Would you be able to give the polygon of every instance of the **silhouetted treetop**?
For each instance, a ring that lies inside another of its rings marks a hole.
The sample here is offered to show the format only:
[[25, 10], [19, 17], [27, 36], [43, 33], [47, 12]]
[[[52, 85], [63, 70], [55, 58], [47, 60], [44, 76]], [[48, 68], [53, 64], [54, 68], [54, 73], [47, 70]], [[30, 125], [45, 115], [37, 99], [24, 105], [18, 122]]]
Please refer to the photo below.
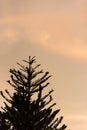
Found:
[[19, 63], [17, 63], [19, 67], [19, 69], [18, 70], [14, 69], [16, 68], [10, 69], [10, 77], [11, 79], [7, 81], [11, 87], [15, 88], [12, 96], [9, 91], [6, 88], [5, 92], [8, 94], [9, 98], [8, 99], [2, 91], [0, 92], [2, 96], [6, 101], [4, 103], [5, 106], [0, 108], [2, 108], [2, 111], [0, 111], [0, 130], [63, 130], [67, 127], [66, 126], [65, 124], [61, 125], [62, 120], [63, 118], [62, 116], [57, 118], [56, 119], [58, 112], [59, 114], [60, 109], [54, 110], [53, 111], [53, 107], [57, 104], [56, 103], [52, 103], [53, 98], [52, 97], [53, 89], [52, 89], [48, 92], [44, 94], [43, 91], [49, 84], [48, 80], [51, 76], [48, 71], [44, 73], [43, 70], [39, 70], [40, 64], [36, 64], [36, 60], [35, 57], [30, 57], [29, 55], [29, 60], [24, 60], [22, 61], [26, 63], [26, 66], [22, 65]]

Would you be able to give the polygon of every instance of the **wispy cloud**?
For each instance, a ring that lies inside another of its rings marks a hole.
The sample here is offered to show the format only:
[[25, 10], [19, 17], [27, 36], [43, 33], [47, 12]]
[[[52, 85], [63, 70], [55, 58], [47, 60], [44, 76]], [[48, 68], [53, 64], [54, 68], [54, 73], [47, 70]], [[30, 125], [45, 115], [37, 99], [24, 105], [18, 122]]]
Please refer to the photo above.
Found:
[[[57, 53], [65, 56], [70, 57], [87, 60], [87, 27], [86, 25], [87, 21], [86, 17], [85, 0], [84, 1], [80, 0], [81, 1], [66, 2], [66, 6], [64, 6], [64, 1], [63, 3], [59, 1], [59, 2], [55, 0], [55, 2], [53, 2], [51, 0], [51, 4], [49, 7], [48, 4], [50, 2], [47, 2], [47, 6], [45, 2], [44, 1], [43, 5], [40, 3], [35, 5], [34, 3], [26, 1], [24, 4], [24, 7], [22, 6], [23, 4], [21, 6], [15, 2], [14, 1], [6, 5], [6, 9], [4, 8], [6, 10], [3, 10], [3, 17], [1, 17], [0, 22], [1, 29], [0, 32], [0, 44], [4, 43], [2, 44], [10, 43], [12, 44], [20, 41], [21, 38], [26, 39], [27, 43], [30, 42], [33, 44], [37, 44], [38, 46], [42, 46], [42, 48], [53, 53]], [[28, 4], [32, 5], [29, 9], [27, 5]], [[61, 8], [60, 9], [58, 4], [60, 4]], [[18, 7], [19, 7], [19, 11], [18, 12]], [[55, 10], [54, 6], [55, 7], [57, 8]], [[16, 7], [17, 9], [15, 12]], [[8, 8], [9, 6], [10, 8], [10, 9]], [[50, 8], [51, 7], [52, 7], [54, 8]], [[13, 4], [14, 2], [14, 6]], [[42, 10], [41, 8], [42, 6]], [[41, 9], [41, 13], [40, 11]]]
[[[13, 1], [0, 0], [0, 53], [1, 59], [0, 59], [2, 64], [0, 73], [4, 76], [2, 81], [4, 81], [6, 75], [5, 68], [9, 67], [14, 64], [15, 60], [20, 57], [22, 56], [27, 57], [24, 55], [28, 55], [32, 50], [32, 54], [35, 50], [36, 54], [39, 50], [37, 47], [38, 46], [44, 50], [48, 52], [57, 54], [58, 55], [62, 55], [65, 57], [83, 60], [87, 60], [87, 0], [42, 0], [44, 1], [38, 0], [24, 0], [17, 0], [19, 1], [11, 0]], [[60, 76], [60, 80], [62, 84], [58, 86], [64, 87], [68, 86], [69, 90], [67, 89], [66, 95], [64, 99], [64, 105], [66, 106], [67, 100], [69, 96], [67, 93], [72, 92], [73, 85], [78, 88], [79, 92], [79, 95], [78, 92], [74, 94], [76, 96], [78, 96], [80, 104], [85, 104], [85, 96], [84, 98], [80, 97], [80, 93], [83, 94], [83, 92], [86, 92], [86, 72], [86, 67], [85, 67], [83, 66], [77, 69], [81, 70], [81, 73], [78, 73], [72, 66], [71, 69], [73, 70], [68, 73], [68, 69], [62, 67], [65, 66], [70, 67], [70, 63], [65, 63], [65, 64], [61, 66], [60, 73], [59, 72], [58, 68], [54, 66], [56, 74], [58, 72], [58, 74], [56, 77]], [[78, 99], [74, 104], [70, 101], [68, 104], [71, 106], [71, 104], [76, 107], [79, 106], [78, 109], [74, 109], [75, 107], [71, 107], [71, 111], [70, 115], [68, 115], [69, 108], [65, 107], [66, 119], [71, 125], [70, 129], [71, 128], [75, 130], [80, 129], [78, 130], [86, 129], [87, 116], [79, 114], [77, 114], [84, 111], [86, 112], [86, 105], [85, 105], [81, 107], [78, 103]], [[85, 86], [85, 88], [81, 89], [79, 85]], [[76, 111], [77, 113], [72, 115], [72, 111]], [[55, 60], [55, 61], [58, 66], [59, 62]], [[40, 50], [39, 54], [43, 55]], [[50, 65], [49, 61], [49, 56], [47, 60]], [[83, 68], [84, 67], [84, 71], [82, 74], [82, 70]], [[73, 74], [72, 71], [76, 71]], [[81, 76], [81, 78], [76, 78]], [[82, 89], [84, 89], [84, 90], [82, 93]], [[62, 73], [61, 76], [59, 74]], [[64, 77], [64, 81], [63, 83], [63, 79]], [[72, 99], [73, 98], [73, 94], [72, 95]], [[77, 84], [75, 83], [80, 82]], [[63, 90], [62, 95], [64, 92]], [[1, 55], [4, 54], [3, 56]], [[2, 59], [5, 58], [4, 60]], [[67, 76], [67, 81], [66, 79]], [[81, 79], [83, 78], [84, 80]], [[68, 83], [70, 82], [71, 84]]]

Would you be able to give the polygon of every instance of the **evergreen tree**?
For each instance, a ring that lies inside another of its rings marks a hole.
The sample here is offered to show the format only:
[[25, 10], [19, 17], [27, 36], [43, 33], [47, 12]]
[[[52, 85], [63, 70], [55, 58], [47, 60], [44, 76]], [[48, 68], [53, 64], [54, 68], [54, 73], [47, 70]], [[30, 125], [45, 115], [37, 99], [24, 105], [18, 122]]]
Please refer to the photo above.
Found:
[[10, 69], [11, 79], [11, 80], [6, 81], [14, 88], [14, 92], [12, 96], [6, 88], [5, 92], [9, 95], [9, 98], [8, 98], [4, 95], [2, 91], [1, 92], [2, 97], [7, 101], [3, 103], [5, 104], [5, 106], [1, 108], [4, 110], [0, 111], [0, 130], [64, 130], [66, 127], [66, 125], [61, 125], [61, 122], [63, 118], [62, 115], [60, 118], [56, 118], [57, 113], [61, 110], [59, 109], [53, 111], [53, 106], [57, 104], [55, 103], [51, 103], [52, 101], [52, 95], [53, 89], [44, 95], [43, 92], [43, 91], [49, 84], [48, 80], [51, 76], [50, 77], [49, 72], [45, 72], [44, 74], [43, 70], [41, 70], [39, 72], [38, 68], [40, 65], [41, 64], [35, 65], [34, 63], [36, 62], [35, 57], [31, 58], [32, 57], [29, 57], [29, 61], [24, 60], [25, 63], [26, 61], [27, 66], [24, 66], [18, 63], [16, 63], [20, 66], [19, 70], [14, 69]]

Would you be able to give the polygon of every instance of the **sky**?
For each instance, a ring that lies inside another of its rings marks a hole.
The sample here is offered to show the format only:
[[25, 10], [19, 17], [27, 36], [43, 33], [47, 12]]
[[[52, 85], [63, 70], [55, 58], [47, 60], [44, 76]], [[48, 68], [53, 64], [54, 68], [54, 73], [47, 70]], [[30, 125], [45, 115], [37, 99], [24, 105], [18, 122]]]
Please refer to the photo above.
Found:
[[[4, 89], [8, 89], [12, 94], [12, 90], [6, 81], [10, 78], [9, 69], [18, 67], [16, 63], [18, 62], [23, 63], [22, 60], [25, 59], [27, 60], [29, 55], [36, 56], [37, 63], [41, 63], [41, 67], [42, 67], [44, 71], [49, 71], [52, 76], [50, 80], [50, 84], [49, 89], [53, 88], [54, 92], [53, 96], [54, 100], [57, 104], [56, 107], [61, 108], [60, 115], [63, 115], [64, 117], [63, 123], [67, 124], [68, 128], [66, 129], [74, 130], [78, 130], [87, 129], [87, 93], [86, 95], [87, 89], [87, 1], [85, 0], [27, 0], [17, 0], [19, 1], [13, 0], [0, 0], [0, 89], [4, 91]], [[0, 106], [2, 106], [4, 101], [0, 97], [1, 103], [0, 101]]]

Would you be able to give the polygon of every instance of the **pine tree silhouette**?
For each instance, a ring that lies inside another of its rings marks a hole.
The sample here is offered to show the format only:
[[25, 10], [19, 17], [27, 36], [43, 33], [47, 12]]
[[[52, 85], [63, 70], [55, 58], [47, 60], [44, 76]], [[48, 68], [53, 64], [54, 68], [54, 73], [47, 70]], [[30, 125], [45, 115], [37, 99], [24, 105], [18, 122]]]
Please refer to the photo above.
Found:
[[[0, 130], [63, 130], [67, 127], [66, 126], [65, 124], [61, 125], [61, 122], [63, 118], [62, 116], [58, 118], [56, 118], [56, 116], [60, 110], [61, 109], [54, 110], [53, 112], [53, 106], [57, 104], [55, 103], [51, 103], [53, 99], [52, 100], [52, 95], [53, 89], [48, 92], [48, 93], [44, 95], [43, 92], [43, 91], [49, 84], [48, 80], [51, 76], [50, 77], [49, 72], [44, 73], [43, 70], [38, 71], [38, 66], [39, 68], [40, 64], [36, 65], [34, 63], [36, 62], [35, 57], [31, 58], [32, 57], [29, 57], [29, 61], [24, 60], [22, 61], [26, 62], [27, 66], [24, 66], [18, 63], [16, 63], [20, 66], [19, 70], [14, 69], [10, 69], [11, 78], [11, 82], [10, 80], [6, 81], [14, 88], [14, 92], [12, 96], [6, 88], [5, 92], [9, 95], [9, 99], [4, 95], [2, 91], [1, 92], [2, 97], [7, 101], [3, 103], [5, 104], [5, 106], [1, 108], [4, 110], [0, 111]], [[35, 95], [37, 96], [34, 96]]]

